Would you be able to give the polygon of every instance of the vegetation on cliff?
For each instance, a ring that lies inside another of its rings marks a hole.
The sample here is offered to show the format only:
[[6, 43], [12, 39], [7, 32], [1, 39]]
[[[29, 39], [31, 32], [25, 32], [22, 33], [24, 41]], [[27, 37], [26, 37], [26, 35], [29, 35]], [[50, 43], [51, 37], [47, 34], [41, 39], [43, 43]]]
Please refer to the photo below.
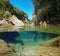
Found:
[[[60, 24], [60, 0], [32, 0], [33, 3], [35, 8], [34, 14], [37, 15], [37, 22], [43, 21], [45, 21], [49, 24]], [[40, 20], [41, 21], [39, 21], [39, 20]]]
[[8, 0], [0, 0], [0, 20], [4, 19], [5, 17], [5, 19], [11, 16], [12, 15], [14, 15], [19, 19], [23, 21], [25, 21], [27, 19], [28, 21], [28, 17], [26, 13], [20, 10], [19, 10], [11, 4], [10, 5], [10, 1]]

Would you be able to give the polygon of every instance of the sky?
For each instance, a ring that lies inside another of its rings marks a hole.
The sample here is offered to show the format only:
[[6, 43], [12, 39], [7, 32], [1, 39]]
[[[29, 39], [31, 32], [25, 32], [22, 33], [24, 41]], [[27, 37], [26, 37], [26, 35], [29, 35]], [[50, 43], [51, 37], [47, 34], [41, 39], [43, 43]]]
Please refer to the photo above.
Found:
[[10, 0], [10, 3], [14, 6], [20, 10], [25, 11], [23, 12], [27, 13], [29, 19], [32, 19], [32, 15], [34, 10], [33, 2], [32, 4], [31, 0]]

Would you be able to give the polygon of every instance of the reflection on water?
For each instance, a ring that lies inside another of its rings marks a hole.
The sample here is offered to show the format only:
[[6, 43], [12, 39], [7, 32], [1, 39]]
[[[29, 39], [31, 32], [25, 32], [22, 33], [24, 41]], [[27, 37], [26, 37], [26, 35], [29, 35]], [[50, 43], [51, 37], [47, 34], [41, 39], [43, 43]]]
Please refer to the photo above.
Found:
[[32, 45], [30, 46], [35, 45], [41, 44], [40, 43], [41, 41], [45, 41], [56, 37], [60, 35], [59, 34], [55, 34], [42, 32], [32, 31], [21, 31], [19, 32], [0, 32], [0, 38], [3, 39], [8, 43], [14, 43], [15, 44], [19, 43], [23, 46], [27, 45], [26, 46]]

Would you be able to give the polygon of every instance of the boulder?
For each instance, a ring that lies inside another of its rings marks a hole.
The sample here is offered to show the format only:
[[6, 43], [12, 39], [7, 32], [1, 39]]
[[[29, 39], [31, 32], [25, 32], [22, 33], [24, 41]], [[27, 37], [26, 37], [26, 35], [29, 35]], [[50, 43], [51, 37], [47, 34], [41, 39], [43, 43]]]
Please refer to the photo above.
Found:
[[9, 48], [7, 44], [4, 40], [0, 39], [0, 56], [14, 56], [14, 53], [11, 48]]
[[41, 46], [45, 46], [56, 47], [60, 47], [60, 36], [57, 37], [52, 39], [44, 42], [39, 45]]
[[48, 25], [46, 21], [38, 23], [41, 25], [39, 26], [42, 26], [47, 27]]
[[57, 37], [50, 42], [50, 45], [56, 47], [60, 47], [60, 36]]

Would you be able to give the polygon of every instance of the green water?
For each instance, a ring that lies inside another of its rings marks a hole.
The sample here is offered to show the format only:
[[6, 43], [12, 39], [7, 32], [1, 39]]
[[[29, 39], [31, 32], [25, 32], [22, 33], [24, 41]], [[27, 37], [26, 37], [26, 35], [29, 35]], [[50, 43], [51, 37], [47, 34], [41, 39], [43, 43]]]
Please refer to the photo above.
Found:
[[21, 30], [24, 31], [35, 31], [44, 32], [53, 33], [60, 34], [60, 26], [49, 26], [45, 27], [37, 26], [26, 26], [20, 29], [21, 32]]

